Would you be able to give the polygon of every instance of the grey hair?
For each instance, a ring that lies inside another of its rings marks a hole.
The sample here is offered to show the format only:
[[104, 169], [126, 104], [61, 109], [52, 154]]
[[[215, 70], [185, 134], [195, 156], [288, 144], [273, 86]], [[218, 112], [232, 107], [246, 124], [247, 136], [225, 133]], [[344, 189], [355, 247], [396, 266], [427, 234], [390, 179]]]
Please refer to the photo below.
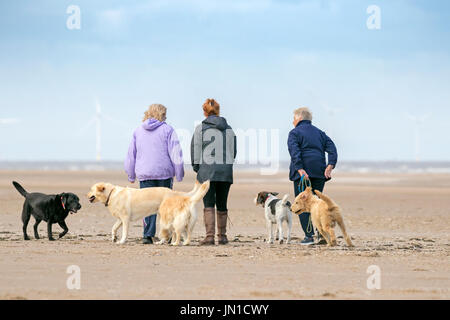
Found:
[[312, 119], [312, 114], [310, 110], [306, 107], [302, 107], [295, 110], [294, 111], [294, 115], [296, 118], [300, 118], [299, 117], [303, 120], [307, 120], [311, 121]]

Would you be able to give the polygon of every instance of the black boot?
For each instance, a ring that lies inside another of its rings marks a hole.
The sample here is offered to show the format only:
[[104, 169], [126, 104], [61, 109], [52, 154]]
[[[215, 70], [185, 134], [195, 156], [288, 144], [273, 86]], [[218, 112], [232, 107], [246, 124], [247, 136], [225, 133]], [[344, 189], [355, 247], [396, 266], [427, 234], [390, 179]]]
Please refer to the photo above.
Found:
[[153, 244], [153, 242], [152, 237], [144, 237], [142, 243], [145, 244]]

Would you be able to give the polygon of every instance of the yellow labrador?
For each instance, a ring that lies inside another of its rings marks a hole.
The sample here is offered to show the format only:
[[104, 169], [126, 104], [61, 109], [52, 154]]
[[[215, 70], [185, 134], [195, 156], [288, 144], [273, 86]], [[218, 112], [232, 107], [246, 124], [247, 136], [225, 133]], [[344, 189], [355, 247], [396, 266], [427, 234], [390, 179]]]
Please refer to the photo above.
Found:
[[353, 244], [346, 230], [342, 215], [342, 209], [330, 198], [317, 190], [314, 191], [317, 196], [313, 194], [311, 187], [309, 187], [297, 196], [291, 207], [292, 212], [299, 215], [305, 212], [310, 212], [313, 225], [315, 226], [327, 242], [328, 246], [336, 246], [336, 238], [334, 228], [337, 222], [343, 234], [345, 241], [349, 247], [353, 247]]
[[[164, 199], [159, 209], [160, 221], [160, 245], [172, 238], [172, 245], [176, 246], [180, 244], [182, 234], [184, 239], [183, 245], [189, 245], [191, 240], [191, 234], [197, 219], [197, 212], [195, 206], [205, 195], [208, 191], [211, 183], [207, 181], [202, 184], [198, 182], [196, 184], [196, 191], [192, 194], [179, 195], [169, 196]], [[173, 232], [176, 236], [171, 236]]]
[[140, 219], [150, 215], [155, 214], [159, 211], [159, 206], [165, 198], [170, 195], [185, 194], [189, 195], [194, 193], [199, 186], [197, 184], [191, 192], [187, 193], [174, 191], [168, 188], [160, 187], [138, 189], [126, 187], [122, 187], [108, 183], [101, 182], [92, 186], [90, 192], [86, 195], [91, 203], [99, 202], [105, 205], [109, 210], [112, 216], [118, 219], [112, 228], [112, 241], [115, 242], [117, 230], [122, 226], [122, 238], [116, 243], [125, 244], [128, 234], [130, 222]]

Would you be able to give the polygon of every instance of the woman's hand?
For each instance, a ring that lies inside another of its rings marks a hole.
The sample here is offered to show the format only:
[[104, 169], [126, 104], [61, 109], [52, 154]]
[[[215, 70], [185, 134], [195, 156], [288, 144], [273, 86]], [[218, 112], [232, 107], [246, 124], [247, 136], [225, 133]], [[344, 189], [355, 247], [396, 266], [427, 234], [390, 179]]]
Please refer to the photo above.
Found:
[[302, 176], [303, 176], [307, 179], [309, 179], [309, 177], [305, 170], [301, 169], [299, 170], [298, 171], [301, 177]]
[[328, 165], [326, 169], [325, 170], [324, 174], [327, 179], [331, 179], [331, 175], [332, 171], [334, 168], [334, 166], [332, 165]]

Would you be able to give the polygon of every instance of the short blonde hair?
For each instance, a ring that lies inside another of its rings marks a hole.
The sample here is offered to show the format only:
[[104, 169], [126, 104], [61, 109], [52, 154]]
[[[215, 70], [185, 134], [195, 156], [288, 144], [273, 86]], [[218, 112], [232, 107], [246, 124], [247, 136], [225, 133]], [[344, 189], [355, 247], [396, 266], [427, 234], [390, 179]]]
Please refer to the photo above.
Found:
[[205, 116], [216, 115], [214, 116], [219, 116], [220, 112], [220, 106], [218, 102], [214, 99], [207, 99], [203, 105], [203, 109]]
[[149, 106], [148, 110], [144, 112], [144, 115], [143, 122], [151, 118], [158, 120], [162, 122], [166, 120], [166, 117], [167, 109], [164, 105], [160, 104], [153, 104]]
[[294, 115], [296, 118], [301, 117], [302, 120], [307, 120], [311, 121], [312, 119], [312, 114], [310, 110], [306, 107], [302, 107], [295, 110], [294, 111]]

